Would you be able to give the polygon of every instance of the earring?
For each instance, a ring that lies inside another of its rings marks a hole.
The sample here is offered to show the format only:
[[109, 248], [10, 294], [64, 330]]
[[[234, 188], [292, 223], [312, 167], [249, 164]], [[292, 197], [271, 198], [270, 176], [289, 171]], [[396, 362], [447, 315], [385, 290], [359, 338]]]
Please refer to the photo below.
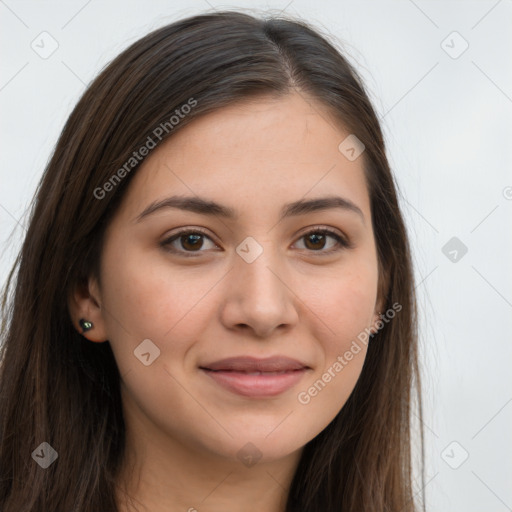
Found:
[[89, 330], [93, 328], [93, 323], [84, 319], [80, 319], [79, 322], [80, 326], [82, 329], [82, 333], [84, 333]]

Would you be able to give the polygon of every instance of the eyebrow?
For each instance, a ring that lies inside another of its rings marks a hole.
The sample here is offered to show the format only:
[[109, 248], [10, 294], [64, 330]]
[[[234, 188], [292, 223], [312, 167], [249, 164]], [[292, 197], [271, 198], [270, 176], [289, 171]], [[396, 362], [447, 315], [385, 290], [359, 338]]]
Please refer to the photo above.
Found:
[[[237, 211], [229, 207], [201, 197], [183, 196], [172, 196], [162, 200], [153, 202], [138, 215], [134, 220], [135, 224], [148, 216], [164, 208], [174, 208], [184, 210], [203, 215], [214, 216], [219, 216], [230, 220], [234, 220], [238, 219]], [[306, 200], [304, 199], [294, 202], [285, 204], [281, 211], [279, 219], [280, 221], [287, 218], [335, 208], [358, 214], [365, 224], [365, 218], [361, 209], [351, 201], [345, 198], [338, 196], [329, 196], [320, 198]]]

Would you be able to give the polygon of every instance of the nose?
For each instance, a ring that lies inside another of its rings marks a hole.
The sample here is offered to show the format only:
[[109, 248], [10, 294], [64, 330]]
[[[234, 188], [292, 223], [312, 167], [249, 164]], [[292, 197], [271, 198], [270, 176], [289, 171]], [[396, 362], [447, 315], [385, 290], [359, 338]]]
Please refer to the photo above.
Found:
[[249, 263], [242, 258], [237, 256], [233, 267], [227, 278], [226, 294], [221, 315], [222, 321], [227, 329], [250, 330], [257, 338], [269, 338], [278, 327], [283, 330], [290, 329], [298, 322], [298, 313], [297, 308], [299, 301], [293, 287], [292, 279], [284, 264], [280, 264], [271, 250], [267, 246], [257, 259]]

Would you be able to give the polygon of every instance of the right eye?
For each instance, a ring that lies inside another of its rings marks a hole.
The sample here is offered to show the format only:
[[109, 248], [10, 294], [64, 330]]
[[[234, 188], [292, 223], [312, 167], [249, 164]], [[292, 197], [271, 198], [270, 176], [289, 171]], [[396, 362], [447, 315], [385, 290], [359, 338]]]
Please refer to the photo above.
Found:
[[[196, 256], [189, 253], [199, 253], [205, 251], [197, 250], [203, 248], [203, 244], [200, 239], [204, 237], [211, 239], [206, 233], [196, 227], [195, 229], [184, 229], [173, 235], [162, 242], [160, 245], [170, 252], [184, 255], [185, 257]], [[173, 245], [176, 241], [180, 242], [181, 248], [186, 250], [178, 249]]]

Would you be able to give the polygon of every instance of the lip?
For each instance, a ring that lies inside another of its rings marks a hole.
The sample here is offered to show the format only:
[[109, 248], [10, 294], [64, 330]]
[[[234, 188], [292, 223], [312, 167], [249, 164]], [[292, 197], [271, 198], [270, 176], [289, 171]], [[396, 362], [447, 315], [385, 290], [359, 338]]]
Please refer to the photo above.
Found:
[[249, 372], [275, 372], [295, 370], [299, 370], [305, 368], [309, 368], [305, 363], [282, 355], [263, 358], [258, 358], [250, 356], [246, 356], [232, 357], [220, 360], [200, 366], [199, 368], [216, 371], [221, 370], [226, 371]]
[[224, 359], [204, 366], [200, 366], [201, 370], [223, 388], [240, 395], [248, 397], [261, 398], [277, 396], [297, 384], [311, 368], [297, 360], [282, 356], [278, 356], [261, 359], [247, 356]]

